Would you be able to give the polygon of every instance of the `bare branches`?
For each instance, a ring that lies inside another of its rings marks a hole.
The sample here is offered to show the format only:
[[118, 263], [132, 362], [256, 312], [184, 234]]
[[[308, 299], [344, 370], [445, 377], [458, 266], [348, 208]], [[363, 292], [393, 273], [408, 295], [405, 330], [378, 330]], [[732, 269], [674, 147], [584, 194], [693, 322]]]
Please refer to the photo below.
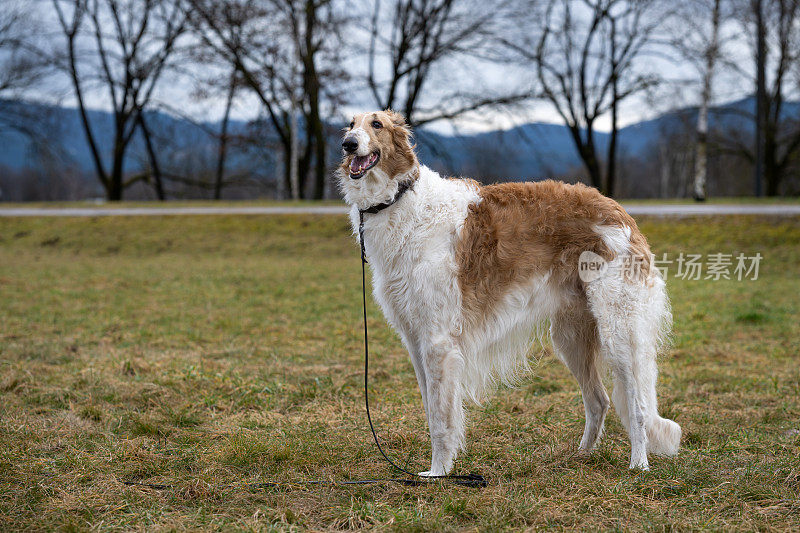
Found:
[[[236, 69], [249, 90], [259, 99], [280, 141], [285, 157], [287, 191], [291, 164], [290, 158], [297, 157], [292, 147], [298, 128], [292, 126], [295, 111], [301, 113], [305, 124], [304, 152], [299, 161], [300, 191], [305, 192], [304, 181], [313, 163], [313, 179], [312, 198], [322, 198], [326, 182], [326, 140], [322, 115], [326, 105], [335, 105], [336, 90], [332, 90], [344, 76], [342, 70], [331, 66], [339, 60], [333, 45], [338, 41], [337, 16], [329, 0], [221, 0], [187, 0], [189, 17], [195, 32], [206, 46]], [[298, 111], [293, 110], [292, 102], [300, 102]]]
[[[52, 0], [64, 36], [67, 42], [67, 50], [66, 65], [73, 88], [86, 138], [89, 146], [98, 179], [108, 191], [110, 184], [109, 177], [104, 167], [99, 151], [98, 145], [89, 120], [85, 102], [83, 85], [78, 70], [77, 37], [86, 13], [86, 4], [80, 0], [71, 0], [64, 9], [60, 0]], [[70, 17], [65, 10], [71, 8]]]
[[[756, 94], [756, 113], [750, 116], [754, 121], [756, 133], [754, 146], [737, 138], [729, 136], [720, 140], [726, 153], [737, 153], [746, 160], [756, 162], [756, 174], [762, 174], [766, 185], [766, 194], [771, 196], [778, 194], [793, 165], [797, 168], [797, 162], [800, 155], [800, 122], [794, 117], [786, 116], [784, 104], [789, 96], [797, 96], [800, 88], [800, 4], [797, 0], [741, 0], [733, 4], [735, 8], [734, 14], [746, 36], [763, 36], [763, 54], [759, 53], [759, 39], [747, 38], [753, 60], [751, 68], [739, 66], [736, 70], [740, 77], [753, 87]], [[763, 88], [763, 96], [758, 97], [759, 85]]]
[[[52, 0], [62, 34], [66, 40], [68, 54], [59, 61], [70, 78], [98, 178], [104, 187], [110, 200], [119, 200], [129, 182], [122, 177], [127, 149], [137, 129], [142, 128], [149, 152], [153, 151], [142, 115], [150, 103], [155, 89], [175, 49], [176, 42], [184, 33], [186, 20], [179, 8], [179, 0], [145, 0], [141, 2], [123, 2], [119, 0]], [[114, 138], [110, 168], [106, 168], [101, 156], [96, 132], [88, 117], [86, 102], [86, 85], [98, 83], [106, 89], [114, 117]], [[88, 38], [82, 38], [81, 32], [86, 32]]]
[[478, 95], [456, 95], [452, 98], [468, 102], [452, 108], [444, 108], [438, 107], [434, 109], [418, 108], [417, 115], [424, 118], [417, 119], [416, 124], [417, 127], [436, 121], [454, 119], [462, 116], [466, 113], [473, 111], [502, 107], [520, 103], [530, 99], [530, 92], [521, 92], [523, 93], [512, 94], [501, 96], [482, 97]]
[[[503, 43], [523, 61], [529, 62], [535, 70], [542, 94], [550, 103], [568, 127], [588, 173], [592, 185], [607, 193], [613, 193], [615, 170], [617, 119], [619, 103], [659, 82], [655, 74], [648, 74], [639, 69], [637, 64], [646, 50], [660, 21], [655, 14], [654, 2], [646, 0], [548, 0], [543, 13], [536, 12], [535, 45], [530, 35], [517, 42], [506, 39]], [[611, 117], [611, 139], [606, 160], [607, 167], [605, 173], [601, 171], [594, 135], [595, 124], [598, 118], [609, 113]]]
[[[181, 182], [169, 183], [173, 174], [189, 175], [195, 167], [185, 154], [185, 169], [171, 163], [173, 143], [151, 109], [160, 108], [191, 119], [214, 141], [214, 147], [194, 156], [210, 169], [204, 180], [214, 181], [214, 195], [219, 197], [239, 159], [227, 155], [245, 134], [227, 123], [241, 111], [259, 128], [261, 145], [247, 145], [248, 154], [259, 150], [265, 176], [277, 168], [284, 170], [278, 192], [319, 198], [328, 192], [328, 170], [334, 159], [332, 123], [341, 107], [392, 106], [416, 126], [452, 119], [454, 129], [463, 124], [519, 124], [543, 107], [565, 124], [585, 169], [583, 177], [605, 192], [614, 192], [618, 150], [630, 145], [618, 138], [619, 122], [641, 118], [647, 105], [686, 105], [687, 87], [700, 105], [696, 127], [688, 133], [687, 146], [710, 135], [735, 129], [712, 123], [721, 113], [711, 110], [716, 88], [720, 99], [742, 97], [756, 70], [741, 46], [754, 40], [754, 0], [506, 0], [488, 4], [482, 0], [223, 0], [39, 0], [51, 16], [40, 18], [56, 32], [26, 30], [38, 16], [25, 14], [25, 0], [4, 0], [4, 5], [20, 8], [0, 11], [0, 99], [33, 96], [62, 97], [49, 89], [67, 81], [87, 140], [93, 168], [110, 198], [120, 198], [133, 167], [146, 168], [138, 182], [149, 184], [161, 196], [180, 189]], [[759, 0], [765, 7], [762, 29], [766, 36], [764, 132], [767, 172], [775, 184], [794, 172], [800, 157], [800, 121], [788, 116], [789, 102], [800, 94], [800, 0]], [[48, 74], [35, 89], [25, 88], [46, 70], [31, 68], [46, 47], [59, 75]], [[745, 150], [750, 132], [742, 120], [726, 115], [728, 124], [735, 122], [742, 135], [725, 148]], [[88, 107], [111, 107], [113, 124], [110, 131], [93, 119]], [[167, 99], [178, 92], [197, 97], [192, 107]], [[684, 156], [700, 168], [701, 154]], [[215, 115], [200, 117], [202, 105]], [[177, 81], [165, 91], [167, 79]]]
[[[380, 108], [392, 108], [402, 112], [413, 126], [438, 120], [457, 117], [466, 112], [519, 100], [517, 88], [499, 92], [484, 89], [480, 97], [474, 98], [467, 96], [474, 92], [462, 87], [443, 90], [441, 78], [459, 57], [479, 58], [483, 55], [491, 37], [498, 37], [496, 24], [506, 15], [508, 2], [501, 2], [487, 10], [473, 0], [403, 0], [385, 1], [373, 0], [369, 30], [369, 44], [366, 54], [367, 65], [366, 82], [373, 104]], [[428, 90], [428, 84], [438, 82], [437, 90]]]
[[25, 3], [5, 0], [3, 7], [0, 11], [0, 97], [6, 98], [17, 95], [22, 91], [29, 88], [43, 77], [46, 72], [48, 64], [31, 37], [42, 30], [26, 8]]
[[35, 90], [47, 77], [51, 70], [51, 64], [41, 50], [40, 36], [44, 26], [31, 10], [27, 2], [20, 0], [4, 0], [0, 14], [0, 131], [12, 130], [26, 137], [33, 148], [43, 155], [49, 156], [58, 152], [48, 140], [52, 137], [53, 130], [43, 110], [38, 108], [35, 112], [20, 105], [16, 100], [28, 97], [28, 91]]

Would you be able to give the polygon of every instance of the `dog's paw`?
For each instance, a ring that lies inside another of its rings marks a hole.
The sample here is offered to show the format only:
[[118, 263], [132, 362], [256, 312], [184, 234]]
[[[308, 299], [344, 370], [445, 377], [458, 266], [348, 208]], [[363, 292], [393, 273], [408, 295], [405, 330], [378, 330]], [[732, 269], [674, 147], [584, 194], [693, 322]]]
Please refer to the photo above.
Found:
[[418, 476], [431, 478], [432, 477], [438, 477], [441, 475], [434, 472], [429, 470], [430, 471], [426, 471], [418, 473]]
[[587, 459], [591, 457], [592, 453], [592, 449], [582, 448], [584, 447], [579, 447], [575, 455], [579, 458], [582, 459]]

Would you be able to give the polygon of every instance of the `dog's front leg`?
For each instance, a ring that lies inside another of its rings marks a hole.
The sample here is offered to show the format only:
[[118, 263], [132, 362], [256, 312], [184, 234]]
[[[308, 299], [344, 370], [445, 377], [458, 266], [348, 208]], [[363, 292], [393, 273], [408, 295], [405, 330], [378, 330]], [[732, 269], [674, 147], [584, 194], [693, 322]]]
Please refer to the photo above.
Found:
[[410, 358], [414, 369], [420, 391], [424, 411], [429, 425], [430, 425], [427, 393], [428, 395], [427, 382], [422, 354], [418, 346], [412, 344], [406, 341], [404, 336], [404, 343], [408, 349]]
[[429, 429], [432, 446], [431, 470], [419, 474], [425, 476], [439, 476], [447, 474], [452, 467], [458, 450], [464, 445], [464, 414], [462, 400], [461, 380], [464, 367], [464, 359], [457, 347], [450, 341], [433, 344], [429, 349], [423, 351], [423, 361], [427, 386], [427, 402]]

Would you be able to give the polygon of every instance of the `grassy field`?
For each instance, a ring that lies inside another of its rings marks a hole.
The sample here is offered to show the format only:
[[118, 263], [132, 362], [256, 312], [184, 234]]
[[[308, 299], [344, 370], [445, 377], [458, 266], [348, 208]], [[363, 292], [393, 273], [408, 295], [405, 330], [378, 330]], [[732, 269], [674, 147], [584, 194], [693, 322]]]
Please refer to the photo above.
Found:
[[[690, 529], [797, 530], [800, 512], [800, 219], [715, 218], [711, 219], [639, 219], [656, 253], [761, 253], [763, 257], [758, 281], [685, 281], [668, 276], [675, 317], [674, 345], [661, 361], [660, 402], [664, 413], [684, 426], [683, 448], [678, 458], [652, 458], [650, 473], [628, 471], [629, 443], [614, 412], [609, 415], [606, 438], [588, 461], [574, 455], [584, 422], [578, 387], [545, 347], [521, 387], [499, 391], [492, 401], [471, 410], [467, 450], [455, 469], [487, 475], [490, 487], [480, 490], [437, 483], [418, 488], [387, 484], [357, 487], [248, 487], [266, 480], [353, 479], [394, 475], [372, 444], [363, 410], [359, 259], [344, 217], [219, 217], [0, 219], [0, 530], [281, 530], [285, 529], [516, 530], [529, 527], [563, 529]], [[417, 471], [427, 469], [428, 443], [413, 370], [400, 343], [371, 303], [373, 414], [390, 454]], [[122, 484], [124, 480], [170, 485], [162, 490]]]

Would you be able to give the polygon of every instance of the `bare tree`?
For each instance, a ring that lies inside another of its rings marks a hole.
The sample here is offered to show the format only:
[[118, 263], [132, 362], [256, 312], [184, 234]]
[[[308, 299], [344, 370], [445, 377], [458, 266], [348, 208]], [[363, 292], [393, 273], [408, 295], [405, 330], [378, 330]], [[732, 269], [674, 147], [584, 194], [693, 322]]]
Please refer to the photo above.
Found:
[[157, 152], [153, 140], [153, 136], [147, 124], [144, 113], [139, 113], [137, 119], [140, 130], [145, 143], [146, 150], [150, 167], [150, 173], [152, 176], [154, 188], [158, 199], [162, 201], [166, 200], [166, 195], [163, 182], [163, 176], [159, 162]]
[[220, 127], [214, 192], [214, 199], [219, 200], [222, 198], [222, 191], [224, 183], [225, 171], [225, 166], [230, 138], [228, 133], [231, 112], [238, 85], [238, 79], [237, 72], [234, 68], [228, 81], [228, 85], [225, 102], [225, 108]]
[[707, 162], [708, 111], [712, 97], [712, 85], [715, 66], [719, 52], [719, 42], [720, 10], [721, 0], [713, 0], [713, 6], [711, 12], [711, 27], [710, 38], [704, 51], [705, 61], [705, 69], [703, 75], [703, 82], [700, 108], [698, 113], [696, 151], [695, 155], [693, 189], [694, 198], [698, 201], [706, 200]]
[[[259, 151], [276, 152], [275, 144], [265, 143], [264, 136], [243, 129], [241, 125], [234, 126], [229, 115], [227, 128], [223, 115], [219, 121], [211, 123], [197, 120], [193, 113], [165, 107], [168, 115], [146, 112], [147, 127], [150, 132], [152, 145], [157, 149], [159, 172], [162, 177], [165, 195], [176, 198], [215, 198], [218, 192], [228, 198], [240, 198], [248, 192], [261, 195], [272, 192], [274, 188], [267, 182], [275, 179], [273, 158], [264, 158]], [[134, 154], [144, 167], [151, 161], [147, 151]], [[224, 100], [229, 92], [229, 87], [220, 86], [218, 96]], [[264, 159], [264, 169], [254, 166], [256, 161]], [[173, 120], [169, 115], [177, 115], [181, 120]], [[223, 170], [220, 184], [220, 166]]]
[[[176, 47], [176, 42], [185, 29], [185, 19], [179, 5], [179, 0], [144, 0], [133, 2], [118, 0], [52, 0], [62, 32], [66, 40], [66, 52], [62, 65], [69, 76], [98, 179], [105, 189], [108, 199], [114, 201], [122, 199], [124, 189], [139, 180], [149, 178], [145, 173], [126, 179], [124, 173], [125, 156], [137, 129], [147, 130], [143, 115]], [[114, 137], [109, 169], [105, 166], [96, 129], [89, 119], [87, 109], [87, 92], [96, 85], [102, 88], [113, 109], [114, 125]]]
[[800, 0], [740, 0], [734, 3], [737, 17], [743, 30], [744, 39], [749, 46], [753, 62], [737, 69], [741, 77], [753, 86], [755, 97], [755, 113], [738, 112], [753, 121], [755, 136], [750, 129], [726, 130], [719, 140], [719, 151], [728, 154], [735, 154], [754, 165], [756, 178], [756, 195], [760, 195], [762, 178], [766, 186], [766, 195], [773, 196], [779, 194], [786, 179], [792, 176], [794, 168], [800, 157], [800, 119], [786, 112], [787, 99], [800, 94]]
[[[290, 95], [290, 107], [289, 111], [290, 123], [289, 122], [291, 136], [290, 137], [288, 173], [288, 183], [292, 200], [300, 200], [299, 163], [298, 159], [299, 155], [298, 150], [298, 107], [299, 103], [296, 91], [292, 91]], [[291, 76], [294, 80], [297, 76], [297, 62], [295, 58], [292, 62]]]
[[721, 26], [732, 16], [732, 10], [721, 0], [683, 0], [676, 3], [675, 17], [671, 20], [669, 45], [678, 52], [678, 58], [688, 63], [698, 74], [700, 79], [700, 100], [696, 125], [696, 136], [692, 192], [695, 199], [702, 202], [706, 199], [708, 164], [708, 121], [710, 105], [713, 99], [713, 82], [718, 65], [723, 59], [723, 48], [732, 37], [721, 34]]
[[[260, 101], [278, 137], [284, 153], [286, 190], [291, 190], [291, 161], [297, 157], [299, 182], [294, 189], [304, 196], [308, 175], [313, 164], [313, 183], [311, 194], [312, 198], [323, 198], [327, 171], [327, 142], [323, 117], [325, 104], [335, 103], [337, 83], [343, 70], [332, 67], [339, 55], [334, 44], [338, 38], [336, 13], [330, 0], [189, 0], [189, 12], [194, 29], [203, 42], [237, 69], [244, 83]], [[293, 102], [298, 103], [303, 118], [304, 144], [302, 153], [297, 156], [292, 140], [298, 133], [299, 125], [294, 125]]]
[[0, 95], [5, 98], [18, 96], [20, 91], [29, 87], [39, 79], [44, 73], [43, 69], [44, 65], [34, 43], [29, 42], [30, 33], [38, 30], [29, 10], [23, 3], [5, 0], [0, 11]]
[[[478, 61], [491, 55], [496, 64], [497, 55], [490, 52], [490, 48], [503, 31], [503, 22], [510, 13], [508, 1], [496, 2], [489, 10], [478, 0], [372, 0], [368, 47], [366, 53], [368, 64], [366, 79], [369, 95], [376, 106], [382, 109], [391, 108], [402, 112], [410, 124], [417, 126], [437, 120], [455, 118], [467, 112], [519, 102], [531, 96], [528, 89], [474, 87], [477, 78], [474, 74]], [[456, 80], [443, 78], [444, 74], [452, 70], [459, 70]], [[460, 65], [461, 60], [471, 64], [472, 71]]]
[[[223, 102], [222, 116], [217, 123], [210, 123], [199, 118], [197, 108], [187, 110], [182, 102], [159, 101], [159, 108], [190, 123], [216, 143], [213, 180], [210, 189], [208, 181], [198, 176], [189, 174], [173, 167], [168, 180], [178, 173], [178, 180], [185, 188], [201, 191], [211, 190], [211, 198], [218, 200], [222, 198], [224, 188], [228, 185], [241, 182], [238, 177], [228, 179], [227, 170], [229, 151], [232, 143], [242, 140], [240, 134], [231, 133], [230, 128], [232, 111], [242, 92], [243, 85], [241, 76], [233, 65], [193, 35], [186, 38], [192, 42], [181, 47], [180, 70], [186, 83], [193, 82], [194, 86], [190, 96], [199, 104], [216, 104]], [[161, 145], [165, 141], [164, 136], [160, 135]], [[154, 178], [158, 175], [154, 169]]]
[[750, 13], [746, 19], [755, 27], [756, 40], [751, 40], [755, 61], [757, 105], [756, 121], [757, 137], [762, 136], [755, 149], [745, 148], [741, 151], [749, 158], [754, 159], [757, 167], [762, 166], [767, 196], [776, 196], [780, 191], [780, 187], [790, 167], [800, 153], [800, 119], [784, 116], [784, 106], [787, 94], [793, 91], [797, 94], [800, 56], [800, 0], [749, 0], [746, 7]]
[[12, 0], [4, 0], [0, 12], [0, 128], [12, 129], [26, 136], [36, 143], [43, 141], [47, 136], [48, 122], [41, 116], [32, 116], [29, 109], [19, 105], [15, 100], [24, 98], [27, 91], [36, 86], [49, 72], [50, 63], [41, 49], [36, 37], [42, 33], [42, 27], [27, 2]]
[[[614, 194], [619, 106], [623, 101], [657, 83], [658, 77], [637, 67], [653, 37], [661, 19], [654, 13], [656, 3], [646, 0], [548, 0], [543, 11], [533, 10], [534, 24], [539, 24], [533, 35], [519, 42], [505, 41], [507, 45], [524, 59], [532, 62], [545, 99], [550, 102], [570, 130], [573, 141], [586, 169], [591, 184], [606, 194]], [[605, 158], [605, 172], [601, 168], [601, 159], [595, 132], [597, 119], [608, 114], [611, 124], [609, 142]]]

